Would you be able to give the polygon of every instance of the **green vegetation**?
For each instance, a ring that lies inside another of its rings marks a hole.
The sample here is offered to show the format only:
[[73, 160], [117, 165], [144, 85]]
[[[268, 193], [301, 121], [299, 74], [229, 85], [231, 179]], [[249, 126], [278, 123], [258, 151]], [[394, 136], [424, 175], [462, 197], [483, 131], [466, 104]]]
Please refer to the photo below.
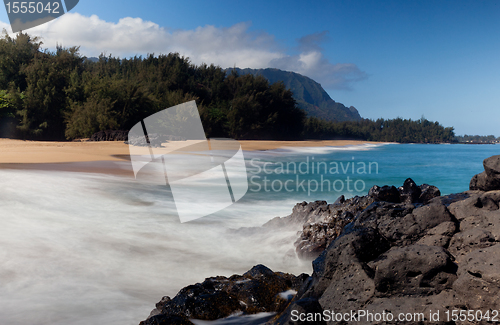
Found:
[[454, 138], [453, 127], [444, 127], [437, 122], [432, 122], [422, 117], [421, 119], [415, 120], [398, 118], [390, 120], [378, 119], [375, 121], [367, 119], [362, 119], [361, 121], [332, 123], [314, 118], [310, 118], [306, 121], [304, 133], [307, 138], [318, 139], [329, 139], [337, 137], [347, 139], [359, 139], [373, 141], [388, 142], [411, 143], [434, 143], [453, 142]]
[[500, 137], [497, 138], [493, 135], [484, 136], [476, 135], [469, 135], [465, 134], [464, 136], [457, 136], [455, 137], [455, 141], [459, 143], [493, 143], [500, 142]]
[[260, 75], [264, 77], [271, 83], [282, 81], [289, 90], [293, 91], [293, 96], [296, 101], [298, 106], [306, 112], [308, 117], [314, 117], [325, 120], [338, 122], [347, 121], [360, 121], [361, 117], [358, 112], [354, 107], [347, 107], [340, 103], [333, 101], [319, 83], [307, 77], [294, 72], [280, 70], [272, 68], [262, 69], [249, 69], [229, 68], [228, 71], [236, 70], [240, 74], [251, 74], [256, 76]]
[[312, 117], [306, 118], [306, 113], [299, 107], [290, 90], [282, 82], [270, 83], [264, 76], [248, 74], [240, 75], [235, 71], [228, 73], [219, 67], [204, 65], [196, 66], [176, 53], [165, 55], [121, 59], [102, 55], [96, 60], [90, 60], [80, 55], [77, 47], [67, 49], [58, 47], [54, 53], [41, 49], [42, 42], [26, 34], [20, 32], [14, 39], [5, 34], [0, 40], [0, 132], [6, 120], [12, 124], [14, 119], [16, 134], [8, 135], [33, 139], [50, 139], [57, 140], [89, 137], [97, 131], [111, 129], [127, 130], [142, 119], [158, 111], [191, 100], [196, 100], [207, 137], [226, 137], [238, 139], [318, 139], [347, 138], [380, 141], [413, 142], [451, 142], [454, 136], [453, 129], [423, 119], [416, 121], [399, 119], [374, 121], [365, 119], [355, 121], [334, 122]]
[[174, 54], [123, 59], [101, 56], [95, 61], [80, 56], [77, 48], [57, 48], [55, 53], [40, 50], [41, 44], [38, 40], [20, 32], [14, 39], [5, 34], [0, 43], [0, 117], [16, 117], [19, 137], [41, 139], [70, 139], [88, 137], [99, 130], [114, 129], [129, 129], [141, 119], [166, 108], [195, 99], [208, 136], [256, 139], [300, 139], [305, 113], [297, 107], [290, 91], [281, 83], [270, 84], [264, 77], [228, 75], [219, 67], [203, 65], [193, 66], [187, 58]]

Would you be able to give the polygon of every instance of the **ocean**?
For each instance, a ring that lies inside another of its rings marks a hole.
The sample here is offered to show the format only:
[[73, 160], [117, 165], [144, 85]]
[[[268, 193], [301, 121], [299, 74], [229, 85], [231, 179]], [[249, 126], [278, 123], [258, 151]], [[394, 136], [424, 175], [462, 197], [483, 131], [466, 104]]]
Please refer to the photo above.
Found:
[[239, 232], [231, 231], [243, 227], [257, 227], [274, 217], [288, 215], [296, 203], [304, 201], [325, 200], [332, 203], [340, 196], [366, 195], [373, 185], [401, 185], [408, 176], [418, 184], [426, 183], [437, 186], [443, 194], [465, 191], [472, 176], [483, 171], [482, 161], [489, 156], [500, 154], [500, 145], [467, 145], [370, 144], [350, 147], [284, 148], [276, 150], [244, 152], [250, 188], [243, 198], [228, 208], [206, 217], [185, 223], [179, 222], [169, 187], [144, 184], [122, 176], [58, 171], [0, 170], [0, 284], [0, 323], [14, 325], [36, 324], [40, 325], [137, 324], [146, 318], [156, 302], [166, 295], [173, 297], [179, 289], [210, 276], [240, 274], [257, 264], [263, 264], [274, 270], [298, 274], [312, 272], [311, 263], [297, 260], [293, 253], [296, 231], [285, 231], [272, 233], [255, 231]]

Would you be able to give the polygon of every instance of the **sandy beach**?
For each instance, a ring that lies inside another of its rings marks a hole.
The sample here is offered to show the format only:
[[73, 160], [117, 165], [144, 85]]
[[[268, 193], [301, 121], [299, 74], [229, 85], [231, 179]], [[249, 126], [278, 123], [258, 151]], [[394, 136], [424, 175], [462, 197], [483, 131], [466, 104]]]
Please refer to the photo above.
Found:
[[[105, 173], [131, 175], [132, 171], [128, 162], [130, 153], [128, 145], [118, 141], [100, 142], [63, 142], [31, 141], [7, 139], [0, 139], [0, 168], [48, 170], [79, 171]], [[245, 151], [270, 150], [285, 147], [313, 147], [358, 145], [375, 142], [348, 140], [287, 141], [267, 141], [239, 140], [242, 147]], [[197, 140], [165, 143], [159, 152], [166, 153], [178, 149], [187, 144], [195, 144]], [[139, 154], [149, 154], [149, 148], [140, 148]]]

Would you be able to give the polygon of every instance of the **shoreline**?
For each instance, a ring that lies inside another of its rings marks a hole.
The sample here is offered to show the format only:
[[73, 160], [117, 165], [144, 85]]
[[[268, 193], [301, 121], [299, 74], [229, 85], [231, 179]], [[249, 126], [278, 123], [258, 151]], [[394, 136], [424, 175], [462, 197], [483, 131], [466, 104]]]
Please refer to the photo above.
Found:
[[[63, 171], [78, 172], [101, 173], [120, 176], [134, 176], [128, 159], [130, 155], [129, 146], [123, 142], [117, 141], [87, 142], [60, 142], [38, 141], [6, 139], [2, 138], [0, 142], [0, 169]], [[370, 144], [383, 144], [378, 142], [351, 140], [312, 140], [296, 141], [240, 140], [241, 147], [245, 151], [263, 151], [289, 147], [299, 147], [352, 146]], [[160, 149], [164, 154], [181, 148], [186, 142], [167, 143]], [[140, 148], [145, 154], [149, 154], [149, 148]], [[194, 143], [199, 141], [187, 140]]]

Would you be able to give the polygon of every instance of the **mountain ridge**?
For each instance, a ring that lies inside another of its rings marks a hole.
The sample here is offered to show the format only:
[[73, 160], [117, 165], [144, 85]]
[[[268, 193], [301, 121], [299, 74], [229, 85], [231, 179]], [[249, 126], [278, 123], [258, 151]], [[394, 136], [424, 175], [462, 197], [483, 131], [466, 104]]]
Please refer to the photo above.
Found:
[[267, 79], [270, 83], [283, 82], [285, 86], [293, 92], [293, 96], [299, 107], [303, 109], [309, 117], [314, 117], [330, 121], [358, 121], [362, 119], [356, 108], [352, 106], [348, 107], [341, 103], [334, 101], [322, 87], [319, 83], [308, 77], [294, 72], [281, 70], [274, 68], [257, 69], [245, 68], [229, 68], [225, 70], [229, 73], [234, 70], [241, 75], [249, 74], [256, 75], [260, 75]]

